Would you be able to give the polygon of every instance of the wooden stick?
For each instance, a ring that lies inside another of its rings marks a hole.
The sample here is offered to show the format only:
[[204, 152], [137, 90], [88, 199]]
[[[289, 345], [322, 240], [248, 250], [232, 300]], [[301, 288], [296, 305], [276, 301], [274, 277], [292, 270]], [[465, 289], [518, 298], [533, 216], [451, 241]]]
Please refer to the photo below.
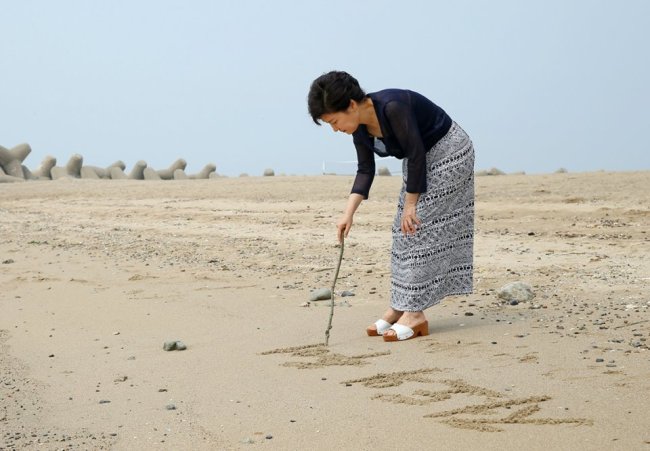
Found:
[[325, 345], [328, 346], [330, 331], [332, 327], [332, 322], [334, 311], [334, 293], [335, 287], [339, 272], [342, 260], [344, 249], [344, 239], [342, 236], [341, 241], [340, 253], [337, 266], [332, 285], [331, 293], [330, 312], [328, 324], [325, 333]]

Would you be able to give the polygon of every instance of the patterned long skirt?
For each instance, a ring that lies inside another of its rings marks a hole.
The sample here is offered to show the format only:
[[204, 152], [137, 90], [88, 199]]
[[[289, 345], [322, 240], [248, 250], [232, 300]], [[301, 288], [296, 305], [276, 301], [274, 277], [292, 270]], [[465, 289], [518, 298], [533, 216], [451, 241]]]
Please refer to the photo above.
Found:
[[[428, 151], [426, 159], [427, 169], [427, 192], [420, 194], [416, 209], [421, 224], [414, 235], [404, 235], [400, 227], [405, 195], [405, 183], [402, 187], [397, 210], [392, 229], [391, 280], [391, 307], [400, 311], [421, 311], [439, 303], [445, 296], [471, 293], [473, 288], [474, 187], [474, 148], [469, 136], [454, 122], [448, 133]], [[403, 176], [405, 181], [407, 176], [407, 160], [403, 159]]]

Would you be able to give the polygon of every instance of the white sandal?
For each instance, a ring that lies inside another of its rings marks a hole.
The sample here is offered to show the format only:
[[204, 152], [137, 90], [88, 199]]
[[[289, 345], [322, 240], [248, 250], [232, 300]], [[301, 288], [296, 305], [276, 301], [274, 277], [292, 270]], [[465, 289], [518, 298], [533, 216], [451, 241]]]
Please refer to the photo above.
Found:
[[384, 332], [391, 328], [392, 324], [382, 319], [379, 319], [374, 323], [375, 329], [373, 329], [369, 327], [367, 328], [367, 332], [368, 336], [382, 336]]
[[394, 331], [396, 334], [387, 335], [383, 334], [384, 341], [401, 341], [410, 339], [419, 336], [423, 336], [428, 335], [428, 321], [424, 321], [423, 323], [417, 325], [412, 328], [404, 325], [398, 324], [393, 324], [389, 329]]

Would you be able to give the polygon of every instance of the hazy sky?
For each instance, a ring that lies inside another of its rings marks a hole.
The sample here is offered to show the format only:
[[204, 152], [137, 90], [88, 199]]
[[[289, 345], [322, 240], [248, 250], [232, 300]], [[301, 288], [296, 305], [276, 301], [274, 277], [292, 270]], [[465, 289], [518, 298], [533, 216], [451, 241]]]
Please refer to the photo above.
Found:
[[130, 167], [140, 159], [157, 169], [167, 167], [180, 156], [188, 161], [188, 172], [196, 172], [207, 163], [216, 163], [218, 173], [260, 175], [267, 166], [286, 174], [319, 174], [323, 162], [356, 159], [351, 137], [312, 124], [306, 108], [306, 95], [312, 79], [332, 69], [349, 71], [368, 92], [388, 88], [406, 88], [419, 91], [444, 108], [472, 137], [477, 154], [476, 169], [494, 166], [506, 171], [551, 172], [563, 166], [571, 171], [650, 169], [650, 147], [647, 134], [650, 127], [650, 0], [554, 0], [532, 1], [331, 0], [327, 1], [92, 0], [0, 0], [0, 144], [7, 148], [26, 141], [34, 149], [25, 164], [34, 169], [45, 155], [54, 155], [62, 165], [75, 153], [82, 154], [86, 164], [105, 166], [120, 158]]

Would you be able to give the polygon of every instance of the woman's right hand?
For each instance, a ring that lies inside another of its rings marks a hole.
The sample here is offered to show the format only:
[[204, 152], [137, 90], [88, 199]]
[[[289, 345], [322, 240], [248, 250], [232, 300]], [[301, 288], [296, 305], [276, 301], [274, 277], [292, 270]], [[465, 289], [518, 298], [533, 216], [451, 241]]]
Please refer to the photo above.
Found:
[[353, 215], [344, 214], [337, 222], [337, 237], [339, 242], [342, 242], [344, 237], [347, 238], [348, 235], [353, 223]]

